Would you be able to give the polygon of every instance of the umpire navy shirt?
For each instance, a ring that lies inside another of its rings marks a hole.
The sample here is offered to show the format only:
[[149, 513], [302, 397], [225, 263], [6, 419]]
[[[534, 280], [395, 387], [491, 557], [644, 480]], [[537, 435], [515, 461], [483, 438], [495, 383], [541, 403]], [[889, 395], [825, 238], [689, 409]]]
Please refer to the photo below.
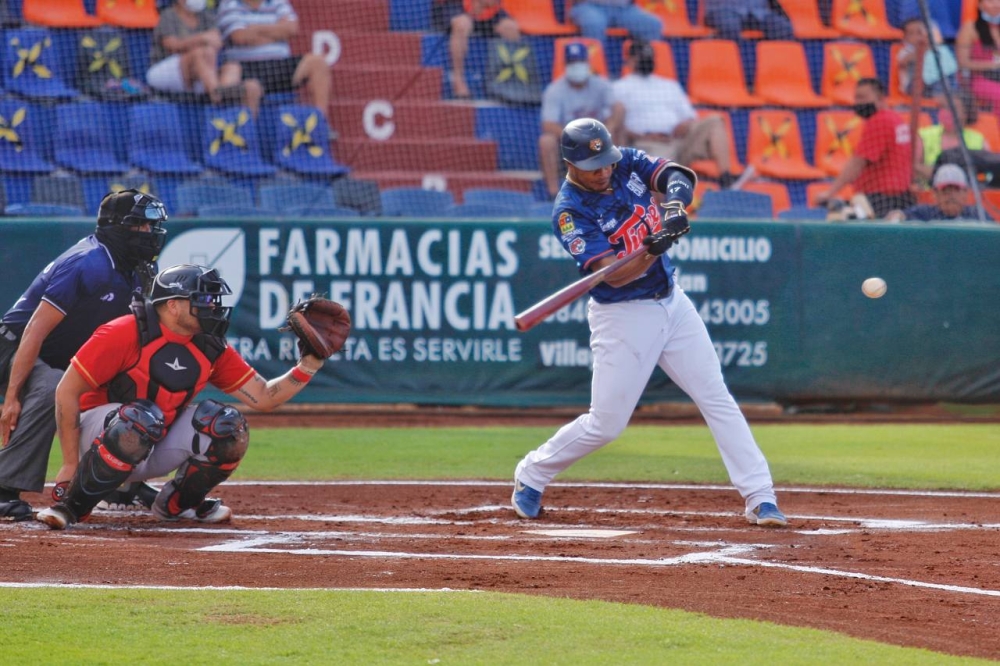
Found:
[[64, 318], [43, 341], [39, 358], [53, 368], [66, 369], [71, 358], [99, 326], [117, 317], [128, 314], [133, 293], [140, 289], [140, 283], [134, 271], [126, 275], [116, 269], [112, 258], [104, 246], [92, 235], [81, 240], [48, 265], [33, 281], [26, 291], [2, 318], [2, 323], [20, 336], [34, 312], [43, 300], [63, 313]]

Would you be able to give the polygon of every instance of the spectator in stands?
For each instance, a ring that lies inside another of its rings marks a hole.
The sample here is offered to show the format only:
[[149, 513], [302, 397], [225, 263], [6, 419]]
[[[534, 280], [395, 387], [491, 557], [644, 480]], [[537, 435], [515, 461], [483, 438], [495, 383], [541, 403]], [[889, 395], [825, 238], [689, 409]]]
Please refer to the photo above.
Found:
[[575, 2], [570, 13], [571, 19], [579, 27], [583, 37], [603, 40], [607, 28], [612, 27], [624, 28], [634, 37], [649, 41], [660, 39], [663, 27], [660, 18], [636, 5], [633, 0], [585, 0], [580, 2]]
[[971, 73], [970, 87], [978, 102], [996, 114], [1000, 111], [1000, 0], [979, 0], [979, 14], [974, 22], [967, 22], [962, 25], [956, 37], [955, 48], [958, 63], [961, 68]]
[[896, 209], [889, 212], [884, 218], [888, 221], [902, 221], [906, 220], [917, 221], [980, 221], [976, 206], [967, 205], [969, 192], [969, 183], [964, 168], [955, 164], [943, 164], [935, 173], [932, 184], [936, 204], [918, 204], [903, 210]]
[[917, 203], [910, 187], [913, 176], [912, 142], [908, 123], [888, 107], [885, 101], [886, 88], [879, 79], [863, 78], [856, 85], [854, 110], [865, 122], [855, 153], [847, 162], [828, 190], [817, 197], [817, 204], [821, 206], [832, 200], [843, 187], [853, 183], [855, 191], [865, 195], [876, 218], [883, 218], [890, 210], [907, 208]]
[[539, 159], [548, 194], [553, 199], [561, 187], [561, 181], [565, 174], [565, 167], [560, 157], [560, 137], [566, 124], [580, 118], [593, 118], [602, 120], [614, 138], [621, 129], [622, 108], [614, 104], [612, 85], [605, 78], [593, 73], [590, 66], [588, 48], [581, 42], [569, 42], [564, 49], [566, 67], [563, 75], [548, 85], [543, 94], [541, 109], [542, 132], [539, 138]]
[[[922, 67], [922, 74], [924, 85], [923, 93], [926, 98], [944, 93], [943, 77], [947, 82], [951, 90], [957, 89], [957, 76], [958, 64], [950, 48], [944, 45], [940, 30], [932, 23], [933, 36], [929, 36], [925, 25], [921, 17], [917, 16], [905, 21], [903, 25], [903, 44], [897, 55], [895, 65], [898, 69], [899, 92], [907, 97], [913, 95], [913, 82], [915, 78], [916, 59], [920, 50], [924, 50], [924, 57]], [[937, 64], [940, 59], [940, 70]]]
[[467, 99], [472, 96], [465, 76], [465, 61], [471, 36], [486, 38], [498, 37], [513, 42], [520, 40], [520, 29], [516, 21], [503, 9], [501, 0], [438, 0], [432, 11], [435, 27], [449, 33], [449, 49], [452, 68], [450, 79], [453, 97], [459, 99]]
[[918, 134], [922, 147], [915, 168], [918, 174], [928, 183], [941, 155], [945, 154], [945, 161], [963, 163], [961, 154], [955, 156], [956, 149], [960, 152], [959, 126], [963, 128], [962, 133], [967, 150], [976, 152], [992, 150], [981, 131], [967, 126], [970, 122], [974, 122], [977, 113], [974, 101], [963, 95], [956, 95], [953, 100], [959, 121], [957, 124], [947, 103], [942, 98], [941, 109], [938, 113], [938, 123], [918, 129]]
[[329, 111], [331, 76], [323, 56], [313, 53], [293, 57], [288, 40], [298, 32], [299, 24], [297, 15], [288, 0], [222, 0], [217, 17], [217, 24], [225, 43], [224, 58], [227, 63], [231, 61], [242, 63], [244, 80], [255, 79], [260, 80], [265, 93], [291, 92], [304, 86], [308, 104], [316, 107], [325, 118]]
[[626, 144], [682, 164], [707, 159], [714, 161], [719, 169], [721, 187], [728, 188], [737, 179], [730, 171], [729, 135], [721, 117], [716, 115], [699, 118], [686, 93], [677, 81], [654, 74], [656, 54], [650, 43], [634, 39], [625, 62], [634, 72], [613, 83], [615, 102], [622, 107]]
[[158, 24], [153, 32], [150, 59], [151, 65], [146, 74], [147, 85], [158, 91], [175, 93], [190, 92], [205, 93], [214, 104], [239, 100], [256, 116], [262, 96], [262, 88], [257, 80], [251, 79], [241, 82], [242, 68], [238, 62], [227, 62], [219, 68], [218, 58], [222, 45], [222, 38], [205, 9], [207, 0], [176, 0], [172, 5], [161, 11]]
[[762, 31], [766, 40], [793, 40], [793, 32], [790, 19], [776, 0], [705, 0], [705, 24], [716, 30], [718, 39], [735, 40], [741, 39], [741, 30], [745, 29]]

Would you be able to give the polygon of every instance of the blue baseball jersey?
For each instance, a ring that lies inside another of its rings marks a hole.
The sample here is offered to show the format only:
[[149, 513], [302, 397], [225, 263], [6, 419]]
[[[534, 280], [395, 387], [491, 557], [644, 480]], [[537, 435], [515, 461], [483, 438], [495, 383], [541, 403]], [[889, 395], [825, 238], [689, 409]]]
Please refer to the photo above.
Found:
[[[644, 236], [662, 229], [659, 207], [652, 199], [651, 185], [672, 162], [648, 155], [643, 151], [631, 148], [621, 148], [622, 158], [613, 169], [610, 190], [603, 192], [590, 192], [566, 180], [557, 195], [553, 210], [553, 231], [576, 261], [582, 276], [591, 273], [594, 262], [609, 256], [622, 257], [641, 247]], [[590, 291], [591, 297], [601, 304], [652, 298], [671, 287], [673, 270], [665, 253], [661, 261], [653, 262], [646, 273], [628, 284], [616, 288], [602, 282]]]
[[91, 235], [81, 240], [62, 254], [39, 274], [10, 310], [2, 317], [2, 322], [20, 336], [32, 315], [43, 300], [63, 313], [64, 318], [44, 340], [39, 357], [53, 368], [64, 369], [68, 367], [70, 359], [99, 326], [115, 318], [129, 313], [129, 307], [133, 294], [142, 287], [134, 271], [126, 275], [116, 269], [112, 257], [95, 236]]

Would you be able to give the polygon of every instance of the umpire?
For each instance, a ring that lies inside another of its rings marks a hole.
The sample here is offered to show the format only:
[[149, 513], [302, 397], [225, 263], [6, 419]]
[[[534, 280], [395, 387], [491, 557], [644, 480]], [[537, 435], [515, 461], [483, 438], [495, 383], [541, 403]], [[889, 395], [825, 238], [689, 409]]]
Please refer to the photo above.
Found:
[[22, 491], [39, 492], [43, 489], [51, 445], [57, 429], [54, 416], [55, 390], [73, 355], [101, 324], [128, 313], [133, 295], [141, 291], [156, 272], [155, 261], [163, 247], [166, 231], [161, 227], [167, 217], [163, 203], [155, 197], [132, 189], [107, 194], [100, 204], [96, 229], [49, 264], [0, 320], [0, 390], [6, 389], [0, 420], [0, 519], [19, 521], [32, 519], [32, 508], [19, 497]]

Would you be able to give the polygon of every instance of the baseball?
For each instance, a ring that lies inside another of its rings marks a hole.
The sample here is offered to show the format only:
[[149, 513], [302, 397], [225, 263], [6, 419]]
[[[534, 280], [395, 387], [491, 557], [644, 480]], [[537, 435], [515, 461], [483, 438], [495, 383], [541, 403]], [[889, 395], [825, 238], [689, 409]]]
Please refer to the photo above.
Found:
[[865, 295], [870, 298], [875, 299], [882, 297], [887, 292], [887, 285], [884, 279], [877, 277], [871, 277], [863, 281], [862, 290]]

